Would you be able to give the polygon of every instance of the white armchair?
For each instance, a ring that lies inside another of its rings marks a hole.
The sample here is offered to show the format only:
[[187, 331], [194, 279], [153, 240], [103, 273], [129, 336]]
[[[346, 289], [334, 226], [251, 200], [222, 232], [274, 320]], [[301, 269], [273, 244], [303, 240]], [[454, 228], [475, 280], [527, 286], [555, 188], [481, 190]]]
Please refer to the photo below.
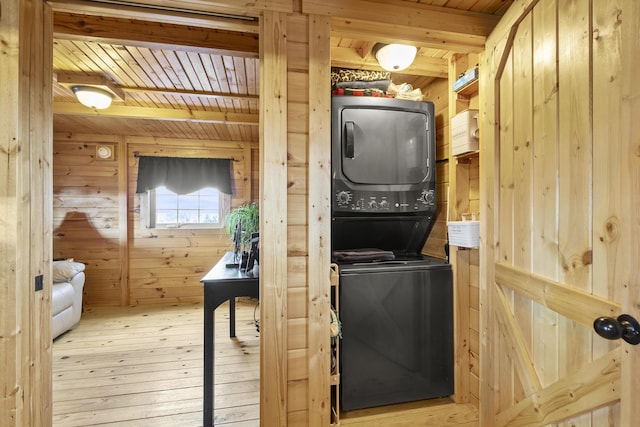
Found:
[[54, 261], [52, 268], [52, 302], [51, 306], [52, 312], [52, 338], [55, 338], [75, 326], [79, 323], [82, 311], [82, 299], [85, 280], [85, 264], [76, 262], [71, 260]]

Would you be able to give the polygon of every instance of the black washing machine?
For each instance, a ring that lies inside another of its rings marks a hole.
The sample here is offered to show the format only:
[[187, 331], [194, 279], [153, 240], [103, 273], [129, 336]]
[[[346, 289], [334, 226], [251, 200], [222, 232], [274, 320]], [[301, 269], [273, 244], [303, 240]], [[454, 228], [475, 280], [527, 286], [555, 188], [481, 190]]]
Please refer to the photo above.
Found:
[[332, 254], [340, 269], [340, 320], [342, 325], [340, 381], [341, 409], [349, 410], [453, 395], [453, 295], [451, 266], [444, 261], [424, 256], [420, 253], [435, 220], [436, 206], [435, 133], [433, 103], [369, 97], [333, 97], [332, 102], [332, 213], [331, 240]]
[[390, 261], [345, 263], [340, 264], [340, 319], [342, 324], [341, 357], [341, 408], [346, 411], [356, 409], [453, 395], [453, 295], [451, 266], [444, 261], [419, 255], [399, 256]]
[[341, 408], [346, 411], [357, 409], [448, 396], [453, 393], [453, 290], [451, 265], [445, 261], [420, 254], [431, 225], [431, 218], [423, 215], [368, 215], [355, 217], [335, 216], [332, 221], [333, 260], [339, 265], [340, 320], [342, 325], [342, 335], [340, 351], [341, 369]]

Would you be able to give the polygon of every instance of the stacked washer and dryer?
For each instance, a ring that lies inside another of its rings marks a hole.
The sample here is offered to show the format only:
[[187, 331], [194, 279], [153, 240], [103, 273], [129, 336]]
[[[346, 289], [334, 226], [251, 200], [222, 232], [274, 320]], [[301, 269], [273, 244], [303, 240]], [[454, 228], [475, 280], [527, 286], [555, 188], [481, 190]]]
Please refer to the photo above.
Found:
[[371, 97], [333, 96], [332, 104], [332, 255], [340, 270], [340, 319], [342, 326], [341, 357], [341, 409], [347, 410], [447, 396], [453, 394], [453, 296], [451, 267], [447, 262], [422, 255], [421, 250], [433, 226], [436, 209], [435, 130], [433, 103]]

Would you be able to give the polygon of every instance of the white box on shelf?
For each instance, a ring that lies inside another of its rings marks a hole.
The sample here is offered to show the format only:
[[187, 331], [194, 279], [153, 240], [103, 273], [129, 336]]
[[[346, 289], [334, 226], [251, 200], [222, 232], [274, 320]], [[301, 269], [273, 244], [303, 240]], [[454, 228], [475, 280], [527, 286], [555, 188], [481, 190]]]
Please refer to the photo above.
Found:
[[474, 109], [467, 109], [454, 116], [451, 120], [451, 135], [452, 155], [459, 155], [479, 150], [478, 129], [478, 124], [477, 120], [478, 110]]
[[450, 221], [447, 223], [448, 229], [449, 244], [455, 246], [471, 248], [475, 248], [480, 246], [480, 221], [475, 220], [475, 214], [473, 220], [466, 220], [464, 216], [462, 221]]

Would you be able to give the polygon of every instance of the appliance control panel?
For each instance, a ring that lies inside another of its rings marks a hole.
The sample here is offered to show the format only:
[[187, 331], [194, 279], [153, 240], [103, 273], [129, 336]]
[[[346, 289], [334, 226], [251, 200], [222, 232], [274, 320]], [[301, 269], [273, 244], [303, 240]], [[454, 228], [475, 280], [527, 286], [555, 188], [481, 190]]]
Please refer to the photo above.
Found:
[[379, 191], [355, 190], [340, 186], [334, 186], [334, 193], [333, 208], [334, 212], [390, 213], [426, 212], [435, 210], [436, 204], [435, 190], [432, 188], [424, 188], [415, 190], [401, 191]]

